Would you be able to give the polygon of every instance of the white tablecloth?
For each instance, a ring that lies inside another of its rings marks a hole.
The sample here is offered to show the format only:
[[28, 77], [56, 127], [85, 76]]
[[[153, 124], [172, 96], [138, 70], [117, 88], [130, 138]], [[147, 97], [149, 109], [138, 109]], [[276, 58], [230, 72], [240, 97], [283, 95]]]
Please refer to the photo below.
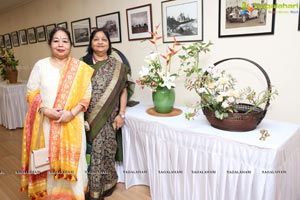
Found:
[[[154, 117], [145, 112], [150, 106], [139, 105], [127, 109], [125, 125], [123, 129], [123, 147], [124, 157], [123, 166], [117, 166], [121, 181], [125, 182], [126, 188], [136, 185], [149, 185], [152, 199], [157, 200], [254, 200], [300, 200], [300, 125], [276, 121], [264, 120], [255, 130], [247, 132], [231, 132], [219, 130], [210, 126], [204, 117], [191, 121], [185, 119], [184, 114], [174, 117]], [[259, 141], [261, 129], [267, 129], [271, 136], [264, 141]]]
[[24, 125], [24, 120], [26, 113], [27, 109], [26, 94], [26, 84], [24, 83], [8, 84], [5, 82], [0, 82], [0, 124], [4, 125], [6, 128], [11, 129], [15, 129], [19, 127], [23, 127]]

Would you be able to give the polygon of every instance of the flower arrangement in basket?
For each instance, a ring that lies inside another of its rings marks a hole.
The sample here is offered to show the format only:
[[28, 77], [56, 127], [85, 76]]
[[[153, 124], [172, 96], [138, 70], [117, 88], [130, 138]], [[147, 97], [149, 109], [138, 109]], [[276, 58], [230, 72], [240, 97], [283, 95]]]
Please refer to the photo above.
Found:
[[175, 38], [174, 39], [173, 46], [167, 48], [167, 52], [164, 54], [160, 53], [158, 49], [158, 41], [163, 37], [158, 35], [159, 24], [157, 25], [154, 32], [150, 32], [154, 39], [147, 40], [152, 43], [155, 47], [155, 51], [151, 53], [145, 57], [145, 62], [149, 65], [145, 66], [142, 66], [142, 70], [139, 72], [140, 78], [135, 82], [143, 88], [148, 86], [153, 92], [159, 87], [166, 87], [170, 89], [175, 87], [175, 81], [177, 76], [178, 78], [178, 73], [171, 73], [171, 63], [173, 56], [177, 54], [179, 50], [176, 48], [182, 44], [177, 42]]
[[[230, 58], [222, 60], [204, 70], [199, 65], [199, 53], [209, 51], [210, 42], [206, 44], [207, 43], [200, 42], [184, 48], [186, 54], [180, 57], [183, 59], [182, 66], [186, 67], [185, 71], [187, 79], [186, 78], [185, 87], [189, 90], [194, 90], [199, 96], [201, 100], [194, 105], [193, 112], [186, 113], [186, 118], [191, 119], [198, 115], [201, 109], [212, 126], [220, 129], [234, 131], [247, 131], [255, 129], [264, 117], [268, 108], [270, 100], [274, 98], [278, 94], [277, 90], [272, 91], [269, 77], [262, 67], [250, 60], [243, 58]], [[217, 69], [217, 65], [228, 60], [243, 60], [251, 63], [258, 67], [265, 77], [267, 81], [268, 88], [266, 90], [259, 93], [249, 87], [239, 90], [236, 89], [237, 80], [232, 75], [224, 70]], [[265, 104], [265, 109], [260, 108], [261, 104]], [[245, 100], [248, 103], [244, 103]]]
[[16, 71], [17, 70], [16, 66], [17, 67], [19, 61], [15, 59], [15, 57], [12, 51], [8, 49], [5, 49], [1, 48], [0, 51], [0, 62], [1, 76], [3, 80], [4, 80], [8, 79], [7, 72], [8, 70], [12, 70]]

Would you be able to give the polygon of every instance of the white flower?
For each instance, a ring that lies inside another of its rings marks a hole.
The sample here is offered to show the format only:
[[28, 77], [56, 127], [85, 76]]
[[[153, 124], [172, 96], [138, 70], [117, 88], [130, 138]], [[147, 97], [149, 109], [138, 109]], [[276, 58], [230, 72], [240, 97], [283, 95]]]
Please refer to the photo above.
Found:
[[219, 80], [220, 84], [222, 85], [226, 85], [228, 81], [228, 78], [226, 77], [221, 77]]
[[235, 99], [234, 97], [230, 97], [227, 99], [229, 103], [234, 103]]
[[223, 100], [223, 96], [222, 95], [218, 95], [216, 99], [217, 102], [222, 102]]
[[220, 92], [220, 95], [224, 97], [228, 96], [227, 92]]
[[150, 64], [156, 61], [157, 60], [159, 55], [157, 53], [151, 52], [150, 54], [145, 57], [144, 61], [149, 64]]
[[175, 82], [174, 82], [176, 78], [175, 76], [171, 76], [169, 72], [164, 76], [162, 76], [163, 81], [163, 85], [162, 83], [161, 87], [168, 87], [166, 88], [171, 89], [173, 87], [175, 87]]
[[142, 66], [142, 70], [139, 71], [140, 78], [141, 77], [143, 77], [148, 75], [150, 70], [148, 67]]
[[209, 73], [213, 73], [214, 67], [216, 66], [213, 65], [211, 66], [210, 66], [205, 70]]
[[229, 106], [229, 105], [226, 101], [224, 102], [223, 102], [221, 106], [224, 108], [230, 107]]
[[202, 86], [199, 90], [199, 93], [206, 93], [207, 92], [205, 88], [203, 87]]

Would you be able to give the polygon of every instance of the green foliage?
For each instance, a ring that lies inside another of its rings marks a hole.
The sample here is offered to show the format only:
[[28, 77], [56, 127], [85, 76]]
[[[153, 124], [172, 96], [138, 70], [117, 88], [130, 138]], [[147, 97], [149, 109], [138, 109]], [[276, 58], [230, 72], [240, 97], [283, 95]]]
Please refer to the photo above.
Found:
[[210, 66], [204, 71], [200, 64], [200, 53], [207, 53], [212, 43], [196, 42], [187, 47], [181, 47], [186, 54], [179, 56], [182, 60], [181, 66], [186, 75], [185, 86], [189, 91], [194, 90], [200, 98], [200, 101], [193, 106], [193, 112], [188, 113], [185, 115], [187, 119], [192, 119], [199, 114], [200, 111], [204, 108], [214, 111], [215, 117], [222, 120], [230, 115], [228, 114], [238, 112], [236, 109], [236, 105], [245, 101], [253, 106], [245, 113], [249, 113], [253, 111], [261, 105], [266, 103], [274, 98], [278, 93], [276, 89], [263, 91], [257, 94], [254, 90], [248, 87], [239, 91], [235, 89], [237, 82], [235, 78], [224, 70], [221, 71], [214, 66]]
[[2, 49], [1, 47], [0, 52], [0, 64], [1, 74], [0, 72], [1, 77], [5, 80], [7, 79], [7, 70], [16, 70], [18, 65], [19, 61], [15, 59], [15, 57], [12, 51], [8, 49]]

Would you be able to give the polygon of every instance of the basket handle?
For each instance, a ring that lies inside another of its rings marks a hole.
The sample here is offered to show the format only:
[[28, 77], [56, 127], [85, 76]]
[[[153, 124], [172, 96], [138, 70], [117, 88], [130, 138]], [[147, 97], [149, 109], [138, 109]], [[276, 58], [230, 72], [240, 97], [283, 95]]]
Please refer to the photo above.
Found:
[[[267, 82], [268, 91], [272, 92], [272, 89], [270, 79], [267, 73], [266, 72], [260, 65], [253, 61], [245, 58], [238, 57], [234, 57], [232, 58], [228, 58], [215, 62], [214, 65], [215, 66], [223, 62], [230, 60], [242, 60], [247, 61], [251, 63], [257, 67], [263, 74]], [[265, 105], [263, 117], [264, 117], [268, 108], [270, 104], [270, 99], [269, 97]]]

